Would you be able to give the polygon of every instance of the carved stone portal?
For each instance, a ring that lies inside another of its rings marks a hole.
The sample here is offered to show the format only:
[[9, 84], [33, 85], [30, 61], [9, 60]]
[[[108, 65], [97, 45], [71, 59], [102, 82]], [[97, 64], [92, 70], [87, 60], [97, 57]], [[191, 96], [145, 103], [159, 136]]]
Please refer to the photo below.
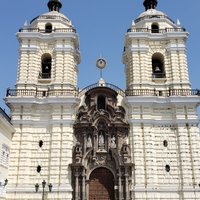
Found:
[[[130, 200], [130, 190], [133, 164], [131, 163], [130, 148], [127, 141], [129, 130], [129, 125], [125, 119], [125, 111], [123, 107], [117, 105], [117, 92], [107, 87], [98, 87], [88, 91], [85, 95], [85, 105], [80, 107], [78, 112], [76, 121], [74, 125], [74, 135], [76, 139], [76, 144], [73, 151], [72, 176], [74, 193], [73, 194], [73, 200], [92, 200], [92, 196], [97, 196], [99, 192], [108, 196], [103, 198], [106, 200]], [[103, 171], [109, 175], [102, 176]], [[99, 190], [95, 190], [95, 184], [98, 189]], [[102, 184], [106, 184], [101, 187]], [[106, 191], [105, 188], [109, 188]], [[107, 185], [112, 185], [108, 187]]]

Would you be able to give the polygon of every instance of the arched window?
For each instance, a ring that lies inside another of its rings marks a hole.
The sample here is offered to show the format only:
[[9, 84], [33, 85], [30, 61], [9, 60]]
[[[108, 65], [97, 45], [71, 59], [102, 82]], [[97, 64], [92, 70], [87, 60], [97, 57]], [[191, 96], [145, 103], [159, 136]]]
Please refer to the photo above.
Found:
[[45, 33], [51, 33], [52, 31], [52, 24], [49, 23], [45, 25]]
[[51, 71], [52, 63], [52, 59], [50, 54], [44, 54], [42, 57], [41, 65], [41, 69], [40, 78], [44, 79], [48, 79], [51, 78]]
[[153, 78], [165, 78], [166, 76], [165, 77], [164, 61], [164, 56], [160, 53], [155, 53], [152, 57], [152, 74]]
[[105, 110], [106, 108], [106, 101], [105, 96], [101, 95], [102, 96], [98, 96], [97, 102], [97, 106], [98, 110], [102, 110], [101, 109]]
[[151, 32], [154, 33], [159, 33], [159, 25], [157, 23], [153, 23], [151, 26]]

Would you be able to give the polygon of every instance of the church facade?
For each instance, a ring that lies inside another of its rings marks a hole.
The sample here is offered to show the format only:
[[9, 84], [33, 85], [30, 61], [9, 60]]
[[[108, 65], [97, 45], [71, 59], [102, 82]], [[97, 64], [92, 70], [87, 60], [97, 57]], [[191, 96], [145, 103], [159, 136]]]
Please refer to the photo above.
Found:
[[[172, 20], [164, 13], [156, 9], [157, 0], [144, 0], [145, 12], [141, 13], [128, 30], [125, 35], [123, 58], [126, 74], [126, 90], [124, 91], [114, 85], [106, 83], [102, 78], [98, 83], [77, 91], [78, 66], [80, 59], [78, 35], [70, 20], [60, 12], [62, 4], [59, 0], [49, 0], [48, 4], [49, 12], [35, 18], [16, 33], [20, 44], [19, 51], [19, 61], [16, 88], [8, 90], [5, 100], [11, 110], [12, 122], [16, 132], [13, 136], [10, 154], [9, 172], [6, 199], [11, 200], [43, 199], [70, 200], [163, 200], [171, 199], [176, 200], [185, 200], [200, 199], [199, 185], [200, 181], [200, 144], [200, 138], [198, 124], [198, 117], [196, 109], [200, 102], [199, 90], [192, 90], [189, 81], [186, 50], [186, 41], [188, 37], [188, 33], [179, 23]], [[98, 63], [101, 68], [102, 63]]]

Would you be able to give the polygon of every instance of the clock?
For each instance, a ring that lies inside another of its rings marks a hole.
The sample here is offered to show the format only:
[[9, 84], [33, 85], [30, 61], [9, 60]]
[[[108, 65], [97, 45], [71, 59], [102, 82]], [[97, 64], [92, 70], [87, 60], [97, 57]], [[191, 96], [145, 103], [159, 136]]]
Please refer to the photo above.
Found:
[[96, 62], [96, 66], [100, 69], [104, 69], [106, 66], [106, 60], [102, 58], [99, 58]]

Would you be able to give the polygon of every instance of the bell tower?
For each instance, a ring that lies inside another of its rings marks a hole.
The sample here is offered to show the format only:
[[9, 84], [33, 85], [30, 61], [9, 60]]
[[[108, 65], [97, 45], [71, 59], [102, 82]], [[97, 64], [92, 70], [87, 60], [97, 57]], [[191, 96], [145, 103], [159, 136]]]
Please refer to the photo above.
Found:
[[125, 44], [123, 56], [123, 62], [126, 67], [126, 81], [127, 89], [153, 89], [157, 88], [158, 90], [181, 89], [190, 89], [190, 84], [188, 76], [188, 72], [186, 50], [186, 41], [188, 37], [188, 32], [180, 24], [180, 22], [176, 23], [172, 20], [164, 13], [156, 9], [157, 4], [157, 0], [144, 0], [145, 12], [141, 13], [137, 19], [133, 22], [131, 27], [127, 31], [125, 39]]
[[76, 113], [75, 112], [76, 108], [79, 103], [79, 99], [77, 95], [77, 84], [78, 64], [80, 63], [79, 42], [77, 33], [70, 20], [64, 15], [60, 11], [62, 4], [59, 0], [49, 0], [48, 4], [49, 12], [43, 14], [33, 19], [29, 24], [25, 23], [24, 27], [17, 32], [17, 38], [19, 42], [19, 52], [18, 71], [16, 85], [16, 89], [8, 89], [5, 100], [7, 104], [11, 109], [12, 121], [16, 131], [12, 140], [11, 154], [9, 170], [7, 199], [18, 199], [22, 200], [33, 199], [41, 199], [42, 188], [46, 182], [46, 191], [49, 184], [52, 188], [52, 192], [45, 192], [45, 199], [61, 199], [72, 200], [71, 172], [69, 165], [72, 161], [73, 133], [73, 125]]
[[125, 35], [125, 40], [123, 56], [123, 63], [125, 64], [126, 80], [126, 96], [124, 99], [128, 112], [127, 114], [130, 127], [129, 139], [134, 166], [134, 171], [131, 191], [132, 195], [131, 199], [138, 200], [144, 199], [149, 200], [163, 199], [184, 200], [199, 199], [200, 195], [199, 191], [200, 175], [199, 167], [200, 163], [200, 147], [199, 149], [200, 138], [198, 124], [199, 122], [196, 109], [200, 102], [199, 91], [191, 89], [188, 75], [188, 71], [186, 49], [186, 41], [188, 37], [188, 32], [181, 26], [179, 21], [175, 22], [164, 13], [156, 9], [158, 0], [144, 0], [145, 11], [139, 15]]
[[80, 62], [79, 43], [77, 34], [75, 29], [68, 18], [59, 12], [62, 6], [60, 0], [52, 0], [48, 2], [49, 12], [42, 15], [33, 19], [29, 25], [25, 24], [23, 28], [21, 28], [17, 34], [17, 38], [20, 44], [19, 51], [19, 59], [17, 84], [17, 89], [45, 90], [50, 89], [75, 89], [77, 86], [77, 75], [78, 71], [77, 66]]

